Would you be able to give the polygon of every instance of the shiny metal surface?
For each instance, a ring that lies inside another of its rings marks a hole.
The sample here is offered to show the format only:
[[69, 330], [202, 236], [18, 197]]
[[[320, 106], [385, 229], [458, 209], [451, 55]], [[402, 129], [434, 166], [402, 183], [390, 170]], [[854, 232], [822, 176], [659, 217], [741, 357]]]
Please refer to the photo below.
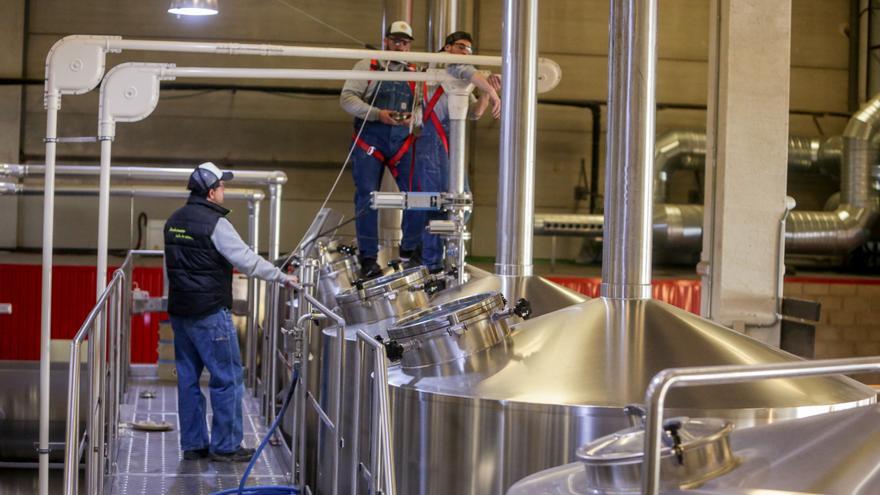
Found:
[[[876, 469], [880, 451], [880, 424], [877, 420], [880, 413], [880, 405], [870, 405], [861, 407], [766, 425], [734, 430], [730, 436], [730, 445], [740, 464], [733, 470], [705, 483], [697, 490], [661, 490], [665, 494], [704, 494], [708, 495], [751, 494], [759, 495], [808, 494], [844, 495], [875, 493], [880, 483], [880, 472]], [[583, 467], [580, 463], [571, 463], [537, 473], [517, 483], [508, 491], [508, 495], [588, 495]]]
[[[39, 361], [0, 361], [0, 439], [0, 462], [35, 462], [38, 458], [34, 447], [39, 431]], [[63, 462], [65, 432], [65, 420], [67, 416], [67, 401], [60, 399], [67, 396], [68, 363], [52, 363], [50, 394], [60, 400], [49, 412], [49, 441], [53, 446], [49, 458], [50, 462]], [[88, 398], [89, 382], [85, 381], [79, 395], [80, 403], [85, 404]], [[80, 426], [84, 427], [87, 414], [85, 408], [81, 408], [79, 416]]]
[[400, 365], [405, 370], [443, 365], [466, 357], [500, 343], [510, 332], [510, 326], [522, 320], [511, 312], [505, 312], [505, 301], [499, 293], [483, 293], [436, 306], [404, 316], [393, 325], [387, 329], [388, 336], [403, 347]]
[[[525, 475], [573, 460], [576, 448], [591, 440], [629, 426], [622, 406], [641, 401], [651, 377], [662, 369], [684, 365], [739, 364], [786, 362], [797, 358], [738, 333], [661, 302], [650, 300], [618, 300], [602, 298], [581, 303], [515, 325], [509, 337], [501, 344], [463, 360], [459, 373], [444, 375], [430, 369], [414, 373], [393, 366], [389, 371], [394, 423], [394, 441], [399, 491], [409, 494], [469, 493], [499, 494]], [[842, 376], [821, 379], [773, 380], [760, 383], [678, 390], [670, 397], [667, 413], [674, 415], [723, 418], [742, 426], [796, 418], [874, 401], [874, 391]]]
[[610, 3], [608, 133], [605, 180], [605, 237], [608, 248], [603, 250], [601, 294], [605, 297], [631, 299], [646, 299], [651, 297], [652, 189], [656, 102], [655, 90], [656, 62], [657, 0], [614, 0]]
[[[665, 424], [660, 462], [663, 484], [667, 488], [690, 488], [728, 472], [737, 465], [729, 443], [729, 436], [734, 427], [730, 422], [712, 418], [685, 418], [669, 418]], [[604, 493], [641, 493], [644, 460], [645, 429], [642, 425], [626, 429], [596, 440], [578, 449], [577, 456], [584, 465], [586, 476], [586, 486], [592, 491]]]
[[360, 265], [355, 255], [349, 255], [322, 265], [320, 269], [317, 298], [325, 304], [331, 306], [335, 306], [336, 302], [336, 296], [342, 292], [351, 288], [354, 281], [360, 278]]
[[651, 381], [645, 393], [646, 417], [644, 444], [645, 459], [642, 478], [643, 484], [643, 493], [651, 495], [655, 495], [660, 487], [660, 462], [663, 430], [667, 428], [663, 421], [666, 399], [673, 388], [692, 387], [703, 387], [711, 385], [728, 385], [782, 378], [786, 379], [835, 375], [839, 373], [863, 373], [880, 371], [880, 357], [837, 359], [782, 363], [734, 365], [722, 366], [667, 369], [657, 374]]
[[428, 305], [429, 296], [420, 286], [431, 278], [425, 267], [416, 267], [393, 273], [363, 282], [362, 288], [355, 286], [341, 292], [336, 297], [339, 310], [348, 324], [357, 324], [374, 322], [397, 316], [414, 309], [424, 307]]
[[503, 0], [502, 42], [502, 111], [499, 152], [498, 221], [495, 273], [504, 276], [530, 276], [533, 272], [533, 238], [532, 229], [534, 209], [536, 135], [537, 47], [538, 0]]

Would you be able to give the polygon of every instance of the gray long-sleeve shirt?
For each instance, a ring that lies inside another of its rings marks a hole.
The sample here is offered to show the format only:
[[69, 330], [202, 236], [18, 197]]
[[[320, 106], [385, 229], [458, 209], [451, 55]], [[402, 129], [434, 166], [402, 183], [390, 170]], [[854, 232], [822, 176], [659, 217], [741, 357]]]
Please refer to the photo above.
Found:
[[[369, 121], [375, 121], [379, 119], [379, 112], [381, 108], [371, 107], [370, 103], [380, 82], [378, 81], [354, 80], [347, 80], [344, 85], [340, 97], [340, 105], [346, 112], [355, 117]], [[407, 70], [407, 64], [392, 61], [387, 64], [387, 71], [403, 71]], [[357, 62], [352, 70], [363, 71], [370, 71], [371, 60], [365, 59]], [[382, 64], [382, 70], [386, 69]]]
[[250, 277], [255, 277], [268, 282], [284, 283], [288, 278], [282, 271], [250, 249], [240, 237], [230, 222], [225, 218], [219, 218], [211, 237], [214, 246], [238, 271]]
[[[370, 121], [378, 120], [381, 108], [371, 107], [370, 103], [380, 81], [352, 80], [347, 80], [344, 85], [340, 97], [340, 105], [346, 112], [355, 117]], [[447, 73], [461, 80], [470, 80], [476, 72], [475, 66], [464, 64], [453, 64], [446, 67]], [[442, 121], [447, 114], [445, 94], [434, 109]], [[391, 61], [387, 67], [387, 71], [406, 71], [408, 66], [402, 63]], [[355, 70], [368, 71], [371, 67], [371, 60], [365, 59], [357, 62], [353, 68]], [[436, 84], [431, 84], [428, 94], [433, 94], [433, 90]], [[385, 66], [381, 66], [384, 71]]]

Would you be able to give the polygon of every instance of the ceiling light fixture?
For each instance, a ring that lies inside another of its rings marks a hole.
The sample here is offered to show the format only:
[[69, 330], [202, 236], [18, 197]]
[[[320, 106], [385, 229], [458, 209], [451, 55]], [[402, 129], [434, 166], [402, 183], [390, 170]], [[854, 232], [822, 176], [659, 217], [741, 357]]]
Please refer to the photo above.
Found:
[[215, 15], [219, 13], [218, 0], [172, 0], [169, 8], [168, 13], [179, 15], [196, 16], [202, 16]]

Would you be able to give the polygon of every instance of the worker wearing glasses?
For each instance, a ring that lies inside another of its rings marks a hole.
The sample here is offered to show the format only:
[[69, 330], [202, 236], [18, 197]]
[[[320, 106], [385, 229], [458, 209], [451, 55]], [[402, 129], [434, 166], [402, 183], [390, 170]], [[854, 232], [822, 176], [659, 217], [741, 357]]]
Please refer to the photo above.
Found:
[[[449, 178], [449, 116], [447, 108], [447, 98], [441, 85], [432, 85], [426, 84], [422, 92], [421, 110], [421, 129], [416, 148], [416, 176], [422, 191], [447, 191]], [[446, 67], [447, 72], [459, 79], [469, 81], [475, 85], [480, 92], [480, 97], [476, 99], [472, 96], [469, 118], [475, 121], [481, 117], [490, 104], [493, 118], [499, 119], [501, 112], [501, 102], [497, 92], [501, 86], [500, 76], [494, 74], [486, 77], [473, 66], [465, 64], [453, 64]], [[428, 221], [446, 218], [444, 212], [430, 212], [425, 215], [425, 222], [422, 231], [422, 262], [433, 274], [443, 270], [444, 250], [443, 240], [439, 236], [428, 233], [426, 229]], [[456, 55], [470, 55], [473, 51], [473, 41], [469, 32], [457, 31], [447, 36], [442, 51]]]
[[[387, 169], [394, 177], [401, 192], [413, 190], [413, 151], [415, 139], [411, 130], [415, 83], [399, 81], [360, 81], [350, 80], [345, 83], [340, 96], [340, 103], [343, 109], [354, 117], [353, 141], [355, 146], [351, 158], [355, 189], [356, 233], [358, 241], [361, 276], [371, 278], [383, 273], [377, 262], [378, 252], [378, 211], [369, 208], [371, 193], [379, 190], [383, 173]], [[418, 264], [422, 229], [424, 225], [424, 213], [416, 211], [404, 211], [401, 226], [403, 233], [399, 248], [400, 258], [406, 262]], [[412, 28], [405, 21], [395, 21], [388, 28], [384, 42], [386, 50], [408, 52], [413, 41]], [[396, 71], [416, 71], [415, 65], [394, 61], [360, 60], [353, 70]]]

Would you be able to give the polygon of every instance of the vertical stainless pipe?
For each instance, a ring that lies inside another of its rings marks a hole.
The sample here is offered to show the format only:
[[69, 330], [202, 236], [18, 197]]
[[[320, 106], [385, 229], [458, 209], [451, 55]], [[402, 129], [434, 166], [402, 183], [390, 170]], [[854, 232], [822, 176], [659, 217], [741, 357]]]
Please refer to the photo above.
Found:
[[503, 9], [502, 56], [502, 75], [503, 87], [499, 173], [499, 189], [497, 209], [497, 258], [495, 266], [496, 274], [504, 276], [527, 276], [532, 274], [535, 160], [536, 126], [537, 42], [538, 0], [505, 0]]
[[[269, 337], [262, 340], [266, 345], [264, 352], [264, 396], [266, 419], [267, 424], [271, 424], [276, 417], [275, 398], [277, 383], [277, 358], [278, 336], [278, 284], [267, 284], [267, 326], [263, 331]], [[279, 242], [282, 186], [278, 184], [270, 184], [269, 189], [269, 260], [274, 262], [279, 256]]]
[[[41, 319], [40, 362], [39, 441], [38, 454], [39, 458], [38, 485], [40, 495], [48, 495], [49, 471], [49, 425], [50, 391], [50, 368], [52, 271], [54, 238], [54, 197], [57, 130], [57, 118], [61, 96], [57, 90], [47, 90], [45, 97], [47, 112], [47, 122], [45, 144], [46, 148], [45, 155], [46, 162], [43, 211]], [[54, 88], [51, 77], [47, 82], [47, 88]]]
[[[247, 281], [247, 310], [245, 355], [246, 367], [248, 372], [246, 386], [254, 390], [256, 383], [256, 362], [258, 303], [257, 278], [249, 277]], [[260, 201], [250, 200], [248, 204], [248, 234], [249, 246], [253, 251], [258, 253], [259, 243], [259, 227]]]
[[655, 96], [657, 11], [657, 0], [612, 0], [610, 20], [608, 132], [606, 161], [605, 208], [605, 236], [609, 240], [603, 253], [601, 296], [616, 299], [649, 299], [651, 295], [652, 187], [656, 101]]
[[429, 0], [427, 8], [428, 19], [427, 25], [426, 52], [436, 52], [442, 49], [444, 45], [445, 37], [449, 34], [458, 30], [459, 0]]
[[98, 210], [97, 266], [96, 299], [100, 297], [106, 287], [109, 240], [109, 214], [111, 162], [112, 150], [112, 137], [101, 136], [100, 141], [100, 168]]
[[449, 192], [455, 194], [463, 194], [466, 189], [467, 166], [466, 157], [466, 119], [460, 119], [450, 118], [450, 130], [449, 153], [450, 164], [449, 173]]

